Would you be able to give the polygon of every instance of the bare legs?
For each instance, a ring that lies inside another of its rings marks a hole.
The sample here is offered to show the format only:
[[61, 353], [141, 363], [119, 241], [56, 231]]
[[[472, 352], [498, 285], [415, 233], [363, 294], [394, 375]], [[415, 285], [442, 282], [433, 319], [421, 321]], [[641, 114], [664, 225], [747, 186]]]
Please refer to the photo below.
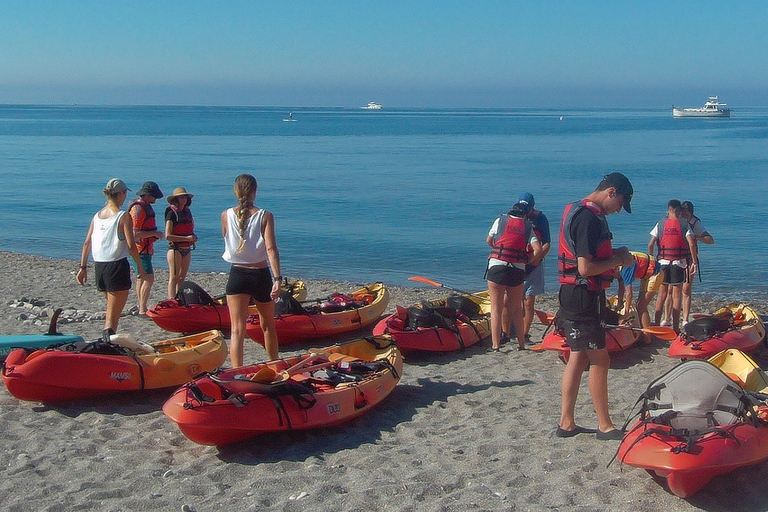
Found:
[[500, 347], [501, 334], [503, 327], [505, 310], [507, 317], [511, 319], [516, 332], [519, 347], [524, 347], [525, 337], [525, 333], [523, 321], [523, 305], [522, 301], [523, 289], [523, 285], [521, 284], [515, 287], [500, 285], [494, 282], [488, 281], [489, 291], [489, 295], [491, 302], [491, 327], [492, 347], [495, 349]]
[[150, 293], [154, 280], [154, 274], [145, 274], [145, 279], [137, 278], [136, 283], [136, 288], [138, 303], [138, 313], [143, 315], [147, 313]]
[[609, 415], [607, 378], [610, 364], [610, 357], [606, 349], [571, 352], [562, 380], [561, 416], [559, 426], [565, 430], [573, 430], [577, 426], [575, 420], [575, 406], [581, 381], [582, 373], [589, 367], [588, 385], [597, 417], [599, 431], [608, 432], [615, 428]]
[[167, 253], [167, 259], [169, 267], [168, 299], [176, 298], [180, 285], [186, 278], [191, 262], [191, 251], [184, 254], [177, 250], [170, 249]]
[[120, 317], [129, 296], [131, 290], [120, 290], [122, 291], [110, 292], [104, 292], [104, 295], [107, 301], [107, 306], [105, 318], [104, 329], [110, 329], [116, 333]]
[[[243, 366], [244, 341], [246, 334], [245, 326], [248, 315], [248, 308], [251, 296], [243, 293], [236, 295], [227, 295], [227, 304], [229, 309], [231, 322], [230, 351], [230, 359], [233, 368]], [[266, 351], [269, 360], [274, 360], [278, 358], [278, 342], [274, 319], [274, 301], [264, 303], [256, 302], [261, 327], [264, 333]]]

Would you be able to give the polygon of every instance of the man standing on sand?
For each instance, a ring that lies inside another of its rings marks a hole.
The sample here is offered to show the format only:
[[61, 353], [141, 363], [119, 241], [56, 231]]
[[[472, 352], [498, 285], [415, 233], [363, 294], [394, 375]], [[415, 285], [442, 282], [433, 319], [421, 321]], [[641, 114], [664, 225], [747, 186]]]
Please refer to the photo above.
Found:
[[[681, 217], [687, 221], [694, 235], [697, 256], [698, 254], [698, 242], [700, 241], [706, 244], [711, 245], [715, 243], [714, 239], [706, 229], [699, 218], [694, 215], [694, 204], [690, 201], [682, 201]], [[683, 296], [682, 301], [682, 325], [684, 326], [689, 320], [691, 304], [692, 286], [693, 278], [686, 281], [683, 285], [682, 292]], [[701, 279], [701, 271], [698, 259], [694, 261], [697, 268], [697, 272]]]
[[141, 263], [144, 270], [144, 278], [138, 277], [136, 287], [138, 302], [138, 315], [146, 315], [150, 293], [154, 280], [154, 274], [152, 262], [153, 248], [154, 241], [163, 238], [163, 232], [157, 230], [155, 214], [152, 204], [164, 196], [156, 182], [146, 181], [137, 193], [139, 199], [130, 204], [128, 210], [133, 221], [134, 236], [139, 253]]
[[551, 240], [549, 223], [547, 217], [539, 210], [535, 209], [534, 196], [527, 192], [520, 196], [518, 201], [527, 201], [531, 206], [531, 210], [527, 217], [532, 223], [535, 234], [541, 244], [542, 250], [538, 258], [530, 259], [526, 266], [526, 275], [524, 283], [524, 327], [526, 343], [530, 341], [529, 331], [534, 317], [536, 296], [544, 293], [544, 258], [550, 250]]
[[648, 245], [649, 254], [653, 252], [654, 247], [658, 245], [658, 253], [657, 258], [662, 267], [663, 280], [658, 296], [654, 322], [663, 326], [665, 322], [660, 322], [667, 296], [671, 293], [672, 305], [672, 316], [671, 325], [675, 331], [679, 331], [679, 326], [682, 298], [682, 286], [696, 273], [697, 247], [693, 232], [686, 221], [682, 216], [682, 207], [680, 201], [676, 199], [668, 201], [667, 218], [659, 221], [650, 232], [651, 238]]
[[[605, 290], [616, 275], [616, 267], [632, 265], [634, 260], [627, 247], [611, 248], [612, 235], [609, 229], [606, 216], [624, 209], [630, 214], [633, 188], [629, 180], [622, 173], [614, 172], [605, 176], [594, 191], [582, 200], [566, 205], [560, 228], [558, 255], [558, 272], [561, 285], [559, 296], [560, 308], [556, 316], [555, 324], [564, 334], [571, 353], [563, 375], [561, 413], [556, 435], [563, 438], [594, 432], [598, 440], [621, 440], [623, 432], [615, 428], [609, 415], [607, 379], [610, 361], [605, 342], [604, 316], [606, 309]], [[588, 386], [598, 421], [598, 430], [582, 428], [575, 423], [575, 406], [583, 372], [589, 367]]]

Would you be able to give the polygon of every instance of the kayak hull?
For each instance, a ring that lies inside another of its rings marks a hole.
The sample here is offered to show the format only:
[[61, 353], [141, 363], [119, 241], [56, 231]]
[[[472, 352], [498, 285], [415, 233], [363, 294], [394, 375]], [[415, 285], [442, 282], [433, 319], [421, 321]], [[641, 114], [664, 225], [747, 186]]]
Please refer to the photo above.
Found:
[[[370, 325], [380, 318], [389, 303], [389, 293], [384, 283], [378, 282], [360, 288], [349, 294], [352, 299], [364, 302], [365, 306], [334, 312], [326, 312], [320, 311], [313, 314], [284, 314], [275, 318], [275, 326], [280, 346], [293, 344], [310, 339], [328, 337], [357, 330]], [[264, 337], [257, 313], [248, 317], [246, 324], [246, 335], [258, 343], [264, 344]]]
[[76, 352], [58, 348], [33, 351], [29, 349], [16, 349], [9, 354], [2, 368], [2, 379], [9, 392], [17, 398], [30, 401], [49, 402], [67, 401], [108, 395], [117, 393], [179, 386], [200, 374], [217, 368], [224, 362], [228, 354], [226, 343], [219, 331], [210, 331], [194, 335], [151, 343], [157, 352], [130, 356]]
[[729, 315], [734, 319], [733, 328], [725, 332], [719, 332], [707, 338], [699, 340], [694, 339], [683, 332], [671, 343], [668, 352], [670, 357], [685, 359], [707, 359], [724, 350], [735, 349], [745, 352], [749, 352], [757, 348], [764, 339], [766, 332], [765, 326], [757, 312], [752, 308], [743, 304], [731, 304], [718, 311], [713, 317], [719, 314]]
[[[220, 446], [244, 440], [265, 433], [288, 430], [300, 430], [333, 426], [350, 421], [366, 413], [389, 395], [399, 381], [402, 370], [402, 357], [395, 344], [385, 336], [350, 342], [312, 350], [300, 356], [232, 369], [199, 378], [178, 389], [163, 406], [163, 412], [177, 424], [186, 437], [199, 444]], [[254, 382], [248, 379], [267, 368], [280, 373], [313, 353], [328, 359], [332, 354], [341, 355], [360, 361], [381, 363], [380, 368], [365, 375], [358, 381], [337, 383], [317, 373], [297, 373], [286, 380], [271, 382]]]

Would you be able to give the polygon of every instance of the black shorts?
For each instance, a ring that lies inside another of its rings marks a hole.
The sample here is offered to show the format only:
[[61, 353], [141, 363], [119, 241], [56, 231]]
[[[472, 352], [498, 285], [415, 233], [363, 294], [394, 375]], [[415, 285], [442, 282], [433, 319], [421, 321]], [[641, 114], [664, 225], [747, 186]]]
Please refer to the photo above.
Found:
[[226, 290], [226, 295], [250, 295], [256, 302], [266, 303], [271, 301], [271, 291], [273, 283], [270, 270], [267, 268], [262, 268], [256, 269], [240, 267], [232, 265], [230, 269]]
[[572, 352], [576, 352], [588, 350], [597, 350], [606, 348], [606, 333], [602, 323], [598, 320], [574, 321], [558, 317], [556, 321], [556, 327], [563, 333], [566, 342]]
[[663, 275], [663, 284], [670, 285], [677, 285], [682, 284], [688, 281], [688, 269], [671, 264], [662, 267]]
[[120, 260], [111, 262], [96, 262], [95, 267], [96, 285], [98, 290], [102, 292], [115, 292], [119, 291], [130, 290], [132, 284], [131, 275], [131, 268], [126, 257]]
[[525, 270], [513, 266], [501, 265], [494, 265], [489, 268], [487, 274], [487, 280], [500, 285], [515, 287], [523, 284], [525, 277]]

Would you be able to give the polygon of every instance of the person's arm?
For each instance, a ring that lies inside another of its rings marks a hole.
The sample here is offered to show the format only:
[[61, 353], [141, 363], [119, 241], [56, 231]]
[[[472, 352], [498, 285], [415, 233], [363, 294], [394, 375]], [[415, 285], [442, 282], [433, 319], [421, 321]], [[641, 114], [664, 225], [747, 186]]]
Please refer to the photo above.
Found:
[[125, 241], [128, 246], [130, 254], [136, 263], [140, 279], [144, 279], [145, 275], [144, 268], [141, 262], [139, 253], [135, 242], [132, 219], [130, 215], [122, 215], [120, 222], [120, 229], [122, 229], [125, 235]]
[[714, 239], [709, 233], [705, 231], [700, 235], [696, 237], [698, 241], [700, 241], [706, 244], [712, 245], [715, 243]]
[[280, 264], [279, 252], [276, 240], [274, 224], [274, 218], [271, 212], [265, 210], [262, 222], [262, 235], [264, 240], [270, 267], [275, 278], [271, 292], [272, 299], [278, 298], [280, 293], [280, 279], [282, 276]]
[[158, 230], [143, 230], [139, 228], [143, 223], [145, 215], [146, 215], [144, 210], [140, 204], [134, 204], [129, 213], [132, 220], [134, 239], [137, 241], [150, 238], [161, 239], [163, 238], [163, 233]]
[[221, 215], [221, 219], [222, 237], [226, 239], [227, 231], [227, 210], [223, 211]]
[[652, 236], [649, 242], [648, 247], [648, 254], [653, 255], [655, 254], [655, 248], [657, 241], [658, 240], [656, 236]]
[[698, 246], [696, 242], [696, 237], [692, 235], [689, 235], [685, 238], [687, 239], [691, 256], [690, 274], [693, 275], [698, 271]]
[[87, 266], [88, 258], [90, 254], [92, 241], [91, 238], [93, 231], [93, 219], [92, 219], [89, 226], [81, 252], [80, 265], [79, 269], [76, 275], [77, 282], [81, 285], [84, 285], [87, 279]]

